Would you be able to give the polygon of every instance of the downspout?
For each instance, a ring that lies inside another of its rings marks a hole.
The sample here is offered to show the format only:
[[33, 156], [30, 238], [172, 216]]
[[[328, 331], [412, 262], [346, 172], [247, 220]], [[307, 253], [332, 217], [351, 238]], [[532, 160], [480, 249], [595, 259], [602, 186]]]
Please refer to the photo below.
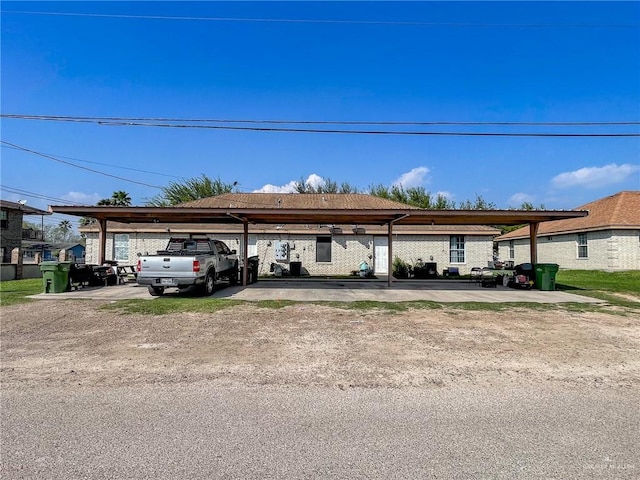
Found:
[[245, 221], [243, 227], [244, 225], [243, 246], [243, 260], [242, 285], [248, 285], [248, 223], [249, 222]]
[[237, 216], [231, 213], [227, 213], [227, 215], [243, 223], [243, 248], [242, 261], [243, 265], [242, 272], [242, 285], [245, 286], [248, 284], [248, 219]]
[[529, 224], [530, 230], [530, 261], [533, 265], [537, 264], [537, 238], [539, 223], [537, 222], [533, 222]]

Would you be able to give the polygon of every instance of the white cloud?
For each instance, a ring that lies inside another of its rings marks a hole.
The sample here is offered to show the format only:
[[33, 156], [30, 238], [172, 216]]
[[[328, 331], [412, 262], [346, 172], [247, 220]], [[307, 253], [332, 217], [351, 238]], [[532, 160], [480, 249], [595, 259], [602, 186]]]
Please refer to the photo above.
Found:
[[408, 172], [404, 173], [394, 181], [392, 185], [400, 186], [404, 188], [408, 188], [420, 186], [427, 180], [427, 175], [429, 172], [429, 168], [422, 166], [421, 167], [417, 167]]
[[270, 184], [265, 185], [259, 189], [253, 191], [253, 193], [295, 193], [295, 181], [292, 181], [287, 184], [282, 186], [278, 186]]
[[455, 195], [450, 192], [446, 191], [437, 191], [435, 195], [436, 197], [441, 196], [449, 200], [453, 200], [455, 196]]
[[600, 167], [586, 167], [570, 172], [566, 172], [558, 175], [551, 180], [552, 184], [556, 187], [561, 188], [580, 186], [590, 188], [595, 188], [620, 183], [635, 173], [640, 171], [640, 166], [629, 164], [618, 165], [614, 163]]
[[63, 199], [72, 202], [77, 205], [95, 205], [99, 200], [103, 198], [98, 193], [89, 194], [81, 192], [76, 192], [72, 191], [60, 197]]
[[519, 206], [526, 202], [533, 203], [535, 199], [535, 197], [531, 195], [524, 193], [520, 192], [512, 195], [508, 200], [508, 205]]
[[324, 179], [320, 176], [314, 173], [310, 175], [309, 176], [305, 182], [306, 185], [309, 185], [315, 188], [322, 186], [326, 183]]
[[[297, 181], [293, 180], [282, 186], [278, 186], [270, 184], [265, 185], [259, 189], [253, 191], [253, 193], [295, 193], [296, 191], [295, 186]], [[325, 184], [325, 180], [320, 176], [314, 173], [305, 180], [305, 184], [317, 188], [317, 187]]]

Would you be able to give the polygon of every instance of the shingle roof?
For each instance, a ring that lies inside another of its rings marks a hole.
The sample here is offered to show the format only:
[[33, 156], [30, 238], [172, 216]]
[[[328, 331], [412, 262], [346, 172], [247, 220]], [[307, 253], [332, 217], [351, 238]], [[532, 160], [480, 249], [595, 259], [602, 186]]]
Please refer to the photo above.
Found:
[[0, 200], [0, 207], [11, 210], [15, 210], [22, 211], [24, 215], [51, 215], [50, 212], [45, 211], [15, 202], [4, 200]]
[[[614, 195], [603, 198], [579, 207], [575, 210], [589, 210], [589, 215], [585, 217], [544, 222], [539, 225], [538, 236], [553, 234], [610, 229], [615, 228], [623, 229], [640, 228], [640, 191], [623, 191]], [[527, 226], [496, 238], [497, 241], [529, 237], [529, 227]]]
[[387, 209], [414, 209], [418, 208], [406, 204], [366, 194], [308, 194], [286, 193], [229, 193], [211, 197], [204, 198], [176, 205], [176, 207], [217, 208], [230, 208], [271, 209], [275, 208], [292, 209], [362, 209], [366, 210]]

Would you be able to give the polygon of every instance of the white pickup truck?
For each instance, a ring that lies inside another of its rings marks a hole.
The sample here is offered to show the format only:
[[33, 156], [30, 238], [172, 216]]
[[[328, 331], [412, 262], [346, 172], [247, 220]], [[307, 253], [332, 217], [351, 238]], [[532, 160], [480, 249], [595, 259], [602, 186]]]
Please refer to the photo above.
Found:
[[228, 278], [230, 284], [235, 285], [238, 280], [238, 257], [235, 250], [230, 250], [228, 246], [221, 241], [204, 238], [171, 238], [167, 246], [166, 250], [158, 251], [156, 255], [144, 255], [139, 258], [137, 264], [137, 283], [141, 285], [147, 285], [151, 295], [160, 297], [164, 292], [165, 288], [176, 287], [182, 291], [194, 286], [199, 289], [202, 294], [208, 296], [214, 292], [216, 281], [222, 278]]

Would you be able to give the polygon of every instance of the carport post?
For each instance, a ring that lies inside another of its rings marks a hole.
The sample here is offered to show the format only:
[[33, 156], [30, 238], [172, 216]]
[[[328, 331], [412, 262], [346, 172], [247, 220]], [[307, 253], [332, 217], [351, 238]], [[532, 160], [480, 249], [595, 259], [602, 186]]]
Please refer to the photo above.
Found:
[[537, 262], [537, 236], [539, 224], [538, 222], [533, 222], [529, 224], [530, 228], [530, 262], [535, 265]]
[[99, 219], [98, 222], [99, 227], [98, 238], [99, 247], [98, 256], [98, 264], [103, 265], [106, 259], [106, 245], [107, 223], [107, 219]]
[[248, 221], [244, 219], [243, 224], [244, 229], [243, 236], [243, 264], [242, 281], [242, 285], [246, 286], [248, 283]]
[[388, 227], [388, 287], [392, 286], [393, 273], [392, 270], [393, 259], [392, 254], [392, 230], [393, 222], [389, 222]]
[[409, 216], [409, 214], [404, 214], [392, 220], [388, 223], [388, 287], [392, 287], [393, 275], [392, 267], [393, 265], [393, 258], [392, 235], [392, 227], [394, 223], [400, 220]]

